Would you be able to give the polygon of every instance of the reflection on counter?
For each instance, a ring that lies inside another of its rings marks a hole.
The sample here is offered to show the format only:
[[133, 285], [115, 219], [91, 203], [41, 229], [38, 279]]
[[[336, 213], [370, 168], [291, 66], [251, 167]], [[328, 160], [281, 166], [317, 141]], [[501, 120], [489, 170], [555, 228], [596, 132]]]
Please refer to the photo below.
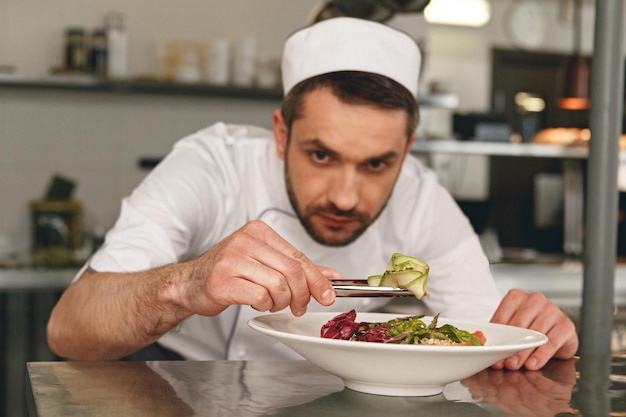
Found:
[[508, 371], [487, 369], [469, 378], [446, 386], [442, 394], [424, 397], [391, 397], [359, 393], [343, 387], [341, 380], [303, 360], [279, 362], [236, 361], [102, 362], [69, 362], [28, 363], [32, 395], [31, 409], [36, 417], [109, 415], [160, 416], [214, 415], [255, 417], [260, 416], [414, 416], [522, 416], [545, 417], [576, 415], [593, 416], [622, 416], [626, 411], [625, 359], [623, 355], [595, 357], [582, 357], [564, 361], [554, 360], [540, 371]]

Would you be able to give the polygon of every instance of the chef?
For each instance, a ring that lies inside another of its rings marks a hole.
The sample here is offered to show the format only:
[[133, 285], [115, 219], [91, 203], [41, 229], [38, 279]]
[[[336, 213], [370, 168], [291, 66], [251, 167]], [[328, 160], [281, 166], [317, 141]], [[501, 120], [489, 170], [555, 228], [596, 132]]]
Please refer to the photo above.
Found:
[[[333, 18], [297, 31], [285, 43], [282, 62], [284, 98], [282, 106], [273, 113], [273, 131], [244, 125], [215, 124], [178, 141], [171, 152], [122, 203], [120, 215], [101, 248], [92, 256], [56, 305], [48, 325], [49, 347], [61, 357], [88, 360], [116, 359], [126, 357], [151, 359], [180, 358], [197, 360], [293, 358], [297, 355], [270, 338], [251, 330], [245, 323], [257, 314], [287, 310], [299, 317], [309, 311], [366, 311], [384, 308], [387, 299], [336, 298], [328, 279], [345, 276], [359, 278], [381, 273], [395, 251], [422, 259], [430, 265], [429, 296], [413, 304], [427, 313], [449, 317], [504, 323], [535, 329], [548, 335], [549, 343], [535, 350], [522, 352], [495, 365], [512, 369], [542, 367], [551, 357], [568, 358], [576, 353], [578, 341], [573, 323], [541, 294], [513, 290], [503, 297], [497, 290], [478, 239], [466, 217], [430, 170], [409, 154], [418, 122], [417, 89], [421, 56], [413, 38], [386, 25], [353, 18]], [[146, 352], [160, 356], [140, 356]]]

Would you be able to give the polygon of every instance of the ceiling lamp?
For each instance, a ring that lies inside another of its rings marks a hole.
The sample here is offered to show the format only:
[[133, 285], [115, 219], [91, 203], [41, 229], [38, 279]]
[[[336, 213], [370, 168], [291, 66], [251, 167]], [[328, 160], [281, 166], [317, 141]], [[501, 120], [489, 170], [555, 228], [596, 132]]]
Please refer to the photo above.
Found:
[[590, 108], [590, 71], [587, 59], [581, 55], [581, 49], [582, 5], [582, 0], [575, 0], [573, 31], [574, 33], [574, 52], [570, 59], [565, 69], [564, 86], [563, 94], [558, 103], [559, 107], [568, 110], [584, 110]]
[[424, 11], [424, 17], [427, 22], [435, 24], [455, 25], [460, 26], [481, 27], [489, 22], [491, 15], [490, 5], [488, 0], [431, 0], [429, 4]]
[[565, 71], [565, 84], [563, 96], [559, 100], [559, 107], [568, 110], [582, 110], [589, 109], [590, 105], [590, 99], [589, 84], [590, 74], [589, 66], [586, 59], [579, 55], [573, 55], [570, 59]]

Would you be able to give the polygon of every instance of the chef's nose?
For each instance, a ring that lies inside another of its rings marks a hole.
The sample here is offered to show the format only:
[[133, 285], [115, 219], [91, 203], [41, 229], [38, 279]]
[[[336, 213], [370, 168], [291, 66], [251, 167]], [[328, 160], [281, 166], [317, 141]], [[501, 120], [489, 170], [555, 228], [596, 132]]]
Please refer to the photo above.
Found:
[[349, 169], [345, 169], [331, 181], [329, 199], [339, 210], [346, 211], [350, 210], [356, 207], [359, 199], [358, 186], [358, 176], [354, 170]]

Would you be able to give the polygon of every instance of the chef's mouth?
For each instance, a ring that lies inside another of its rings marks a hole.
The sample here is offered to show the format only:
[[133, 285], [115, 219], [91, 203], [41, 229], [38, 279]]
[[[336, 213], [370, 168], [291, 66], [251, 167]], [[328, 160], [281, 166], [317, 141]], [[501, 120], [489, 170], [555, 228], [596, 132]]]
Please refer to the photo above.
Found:
[[317, 213], [317, 215], [325, 225], [334, 228], [342, 228], [359, 221], [358, 217], [352, 216], [347, 216], [337, 215], [329, 213]]

